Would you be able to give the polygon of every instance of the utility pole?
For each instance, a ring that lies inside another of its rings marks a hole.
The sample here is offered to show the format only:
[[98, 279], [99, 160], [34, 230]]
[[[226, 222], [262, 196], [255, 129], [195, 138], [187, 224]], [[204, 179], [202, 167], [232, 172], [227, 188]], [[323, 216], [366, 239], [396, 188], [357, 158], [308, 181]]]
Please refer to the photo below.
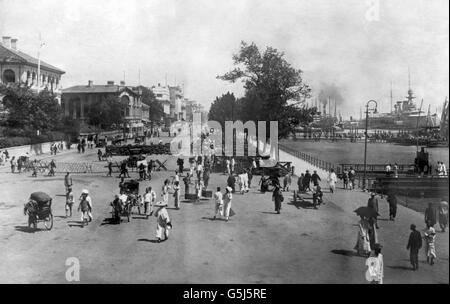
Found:
[[46, 44], [44, 43], [43, 43], [41, 38], [41, 34], [39, 31], [39, 41], [38, 56], [38, 64], [37, 81], [37, 92], [39, 95], [40, 89], [40, 61], [40, 52], [41, 48]]

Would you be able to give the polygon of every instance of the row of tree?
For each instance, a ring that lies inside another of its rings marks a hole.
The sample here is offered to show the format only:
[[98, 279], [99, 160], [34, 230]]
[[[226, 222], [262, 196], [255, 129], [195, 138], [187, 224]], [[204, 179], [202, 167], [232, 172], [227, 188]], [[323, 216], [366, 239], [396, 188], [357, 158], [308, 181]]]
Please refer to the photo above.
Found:
[[232, 56], [236, 68], [225, 74], [216, 78], [230, 82], [243, 81], [245, 92], [244, 97], [236, 99], [233, 94], [227, 93], [218, 98], [212, 103], [209, 114], [209, 119], [223, 123], [227, 120], [255, 121], [266, 121], [269, 125], [269, 121], [278, 121], [278, 134], [281, 139], [295, 132], [295, 128], [301, 124], [307, 124], [311, 122], [317, 109], [313, 108], [306, 108], [305, 100], [311, 97], [311, 89], [304, 81], [302, 77], [302, 71], [293, 67], [284, 57], [283, 53], [269, 46], [262, 53], [254, 43], [241, 42], [240, 51]]

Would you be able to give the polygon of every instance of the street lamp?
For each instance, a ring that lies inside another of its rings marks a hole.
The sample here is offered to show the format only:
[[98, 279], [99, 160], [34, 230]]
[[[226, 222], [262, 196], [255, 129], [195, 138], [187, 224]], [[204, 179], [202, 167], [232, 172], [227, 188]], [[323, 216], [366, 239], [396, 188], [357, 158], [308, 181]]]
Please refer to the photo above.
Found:
[[365, 115], [366, 113], [365, 130], [365, 139], [364, 158], [364, 167], [363, 186], [363, 190], [367, 189], [366, 188], [366, 172], [367, 154], [367, 147], [368, 129], [369, 109], [369, 105], [372, 101], [375, 105], [375, 108], [370, 110], [374, 112], [375, 115], [377, 112], [377, 102], [374, 100], [369, 100], [366, 104], [366, 110]]

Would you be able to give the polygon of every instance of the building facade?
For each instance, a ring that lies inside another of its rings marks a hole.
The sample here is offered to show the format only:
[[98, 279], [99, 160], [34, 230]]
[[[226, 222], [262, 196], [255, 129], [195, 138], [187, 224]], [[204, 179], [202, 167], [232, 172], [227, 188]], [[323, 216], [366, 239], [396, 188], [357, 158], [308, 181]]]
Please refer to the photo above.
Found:
[[143, 135], [146, 126], [149, 122], [149, 106], [141, 102], [141, 94], [136, 88], [128, 86], [123, 82], [118, 85], [114, 84], [114, 81], [108, 81], [106, 85], [94, 85], [92, 81], [88, 81], [88, 85], [80, 85], [67, 88], [62, 91], [62, 105], [65, 116], [80, 121], [86, 125], [91, 106], [95, 102], [112, 97], [123, 103], [127, 104], [124, 115], [125, 119], [124, 133], [129, 137], [136, 135]]
[[[59, 102], [60, 100], [62, 87], [61, 84], [61, 77], [66, 72], [41, 60], [39, 65], [39, 60], [18, 50], [18, 40], [4, 35], [0, 44], [0, 83], [8, 85], [12, 83], [19, 84], [23, 84], [28, 86], [34, 91], [47, 89], [56, 94]], [[38, 72], [38, 66], [40, 67]]]

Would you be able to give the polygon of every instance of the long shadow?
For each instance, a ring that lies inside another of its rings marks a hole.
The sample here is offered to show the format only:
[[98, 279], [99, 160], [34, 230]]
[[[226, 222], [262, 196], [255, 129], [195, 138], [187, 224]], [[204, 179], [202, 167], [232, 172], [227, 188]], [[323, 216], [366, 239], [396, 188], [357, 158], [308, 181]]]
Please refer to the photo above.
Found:
[[143, 220], [149, 219], [144, 215], [142, 216], [132, 216], [132, 219], [145, 219]]
[[111, 225], [119, 225], [120, 223], [120, 222], [112, 218], [105, 218], [101, 224], [100, 225], [100, 226]]
[[336, 250], [331, 250], [332, 253], [346, 256], [353, 257], [362, 257], [358, 255], [357, 252], [351, 250], [347, 250], [343, 249], [339, 250], [335, 249]]
[[15, 226], [15, 230], [18, 231], [28, 233], [34, 233], [38, 231], [39, 231], [43, 230], [38, 228], [36, 229], [26, 226]]
[[201, 219], [213, 221], [226, 221], [226, 219], [224, 218], [218, 218], [214, 219], [213, 217], [202, 217]]
[[261, 213], [266, 214], [277, 214], [277, 212], [263, 212], [265, 211], [261, 212]]
[[147, 242], [154, 243], [158, 243], [158, 241], [154, 239], [146, 239], [142, 238], [137, 240], [139, 242]]
[[292, 201], [286, 204], [291, 205], [292, 205], [296, 207], [298, 209], [302, 208], [303, 209], [314, 209], [313, 204], [311, 202], [304, 200], [300, 201], [295, 201], [297, 202]]
[[407, 270], [411, 271], [413, 270], [412, 267], [400, 266], [387, 266], [388, 268], [396, 270]]
[[65, 216], [55, 215], [52, 217], [57, 218], [62, 218], [66, 219], [68, 217]]
[[80, 221], [69, 221], [67, 222], [69, 227], [76, 227], [83, 228], [85, 227], [84, 222]]

